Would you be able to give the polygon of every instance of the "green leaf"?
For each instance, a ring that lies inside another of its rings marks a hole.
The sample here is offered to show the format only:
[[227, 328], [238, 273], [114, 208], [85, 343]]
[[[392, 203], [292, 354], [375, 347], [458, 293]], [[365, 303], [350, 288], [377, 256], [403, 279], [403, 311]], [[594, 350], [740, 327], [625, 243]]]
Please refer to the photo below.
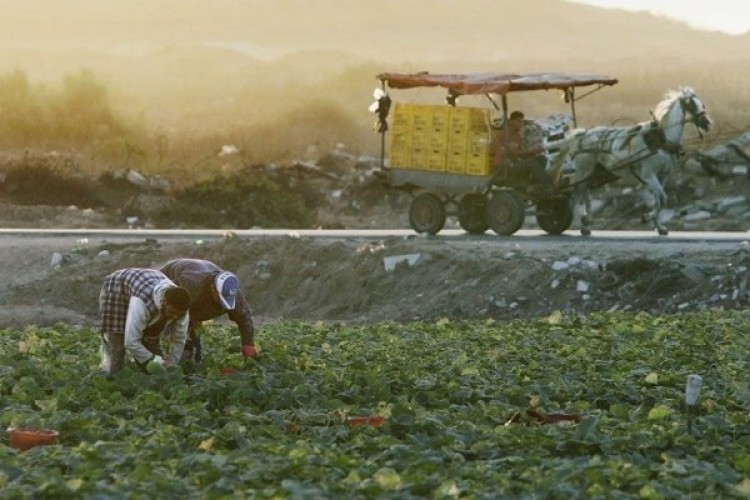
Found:
[[580, 441], [584, 440], [591, 434], [595, 431], [599, 422], [598, 418], [594, 416], [585, 416], [577, 426], [573, 438]]
[[648, 420], [660, 420], [669, 419], [672, 414], [672, 409], [665, 405], [657, 405], [650, 410], [648, 414]]
[[380, 488], [386, 490], [395, 490], [401, 488], [402, 484], [400, 475], [394, 470], [385, 466], [384, 468], [378, 469], [373, 476], [373, 478]]

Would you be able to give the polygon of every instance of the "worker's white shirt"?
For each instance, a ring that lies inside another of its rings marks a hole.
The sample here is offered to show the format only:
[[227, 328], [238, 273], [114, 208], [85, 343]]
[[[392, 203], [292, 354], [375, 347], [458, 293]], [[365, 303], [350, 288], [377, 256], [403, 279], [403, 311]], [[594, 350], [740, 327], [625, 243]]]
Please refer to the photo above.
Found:
[[[142, 343], [143, 332], [149, 326], [158, 321], [160, 314], [155, 315], [149, 322], [147, 307], [141, 299], [136, 297], [131, 297], [126, 318], [124, 340], [125, 347], [133, 356], [138, 363], [142, 364], [151, 360], [154, 356]], [[167, 359], [175, 366], [179, 363], [187, 337], [189, 314], [187, 313], [167, 323], [165, 328], [169, 333], [170, 345]], [[163, 308], [164, 294], [167, 288], [174, 285], [171, 281], [165, 280], [156, 285], [153, 294], [155, 303], [161, 314]]]

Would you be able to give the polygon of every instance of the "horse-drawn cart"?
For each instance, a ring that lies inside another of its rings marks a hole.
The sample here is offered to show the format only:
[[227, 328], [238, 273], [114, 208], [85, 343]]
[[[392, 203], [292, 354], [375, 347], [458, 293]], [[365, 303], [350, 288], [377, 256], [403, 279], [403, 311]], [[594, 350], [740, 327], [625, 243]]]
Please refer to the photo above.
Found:
[[[448, 215], [456, 215], [462, 228], [472, 234], [482, 234], [489, 228], [501, 235], [511, 235], [520, 229], [524, 223], [527, 206], [535, 206], [537, 223], [546, 233], [559, 234], [570, 227], [573, 217], [570, 183], [572, 173], [557, 172], [552, 176], [553, 188], [535, 190], [526, 177], [514, 173], [510, 160], [496, 158], [496, 151], [507, 150], [508, 128], [501, 125], [508, 123], [508, 93], [535, 90], [560, 90], [572, 113], [568, 119], [554, 120], [542, 127], [545, 131], [545, 155], [548, 161], [555, 153], [555, 145], [563, 139], [569, 123], [576, 124], [575, 103], [595, 90], [617, 83], [616, 79], [600, 75], [545, 73], [520, 75], [514, 74], [399, 74], [387, 73], [378, 75], [381, 85], [375, 92], [376, 101], [370, 109], [378, 114], [378, 129], [381, 134], [381, 173], [388, 187], [409, 192], [413, 196], [409, 210], [410, 226], [418, 233], [436, 234], [443, 228]], [[441, 87], [447, 91], [446, 105], [393, 103], [386, 89], [413, 89], [425, 87]], [[460, 96], [486, 96], [490, 107], [464, 107], [456, 105]], [[588, 92], [577, 98], [576, 88], [595, 86]]]

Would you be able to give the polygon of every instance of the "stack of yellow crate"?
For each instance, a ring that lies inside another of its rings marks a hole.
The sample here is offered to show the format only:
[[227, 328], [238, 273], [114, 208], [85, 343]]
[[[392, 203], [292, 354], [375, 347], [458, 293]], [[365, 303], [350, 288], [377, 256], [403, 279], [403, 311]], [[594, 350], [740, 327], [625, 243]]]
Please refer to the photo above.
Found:
[[489, 111], [481, 108], [458, 108], [442, 105], [425, 105], [396, 103], [390, 130], [390, 168], [397, 168], [472, 175], [490, 175], [492, 166], [492, 156], [494, 152], [492, 145], [492, 135], [489, 125]]

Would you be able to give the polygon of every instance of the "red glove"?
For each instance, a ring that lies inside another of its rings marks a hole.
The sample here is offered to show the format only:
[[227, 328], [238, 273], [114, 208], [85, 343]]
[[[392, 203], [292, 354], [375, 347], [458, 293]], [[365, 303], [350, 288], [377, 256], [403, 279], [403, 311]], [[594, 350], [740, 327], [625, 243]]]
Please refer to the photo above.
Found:
[[242, 353], [245, 358], [256, 358], [257, 356], [257, 352], [254, 346], [250, 345], [243, 345], [242, 349]]

